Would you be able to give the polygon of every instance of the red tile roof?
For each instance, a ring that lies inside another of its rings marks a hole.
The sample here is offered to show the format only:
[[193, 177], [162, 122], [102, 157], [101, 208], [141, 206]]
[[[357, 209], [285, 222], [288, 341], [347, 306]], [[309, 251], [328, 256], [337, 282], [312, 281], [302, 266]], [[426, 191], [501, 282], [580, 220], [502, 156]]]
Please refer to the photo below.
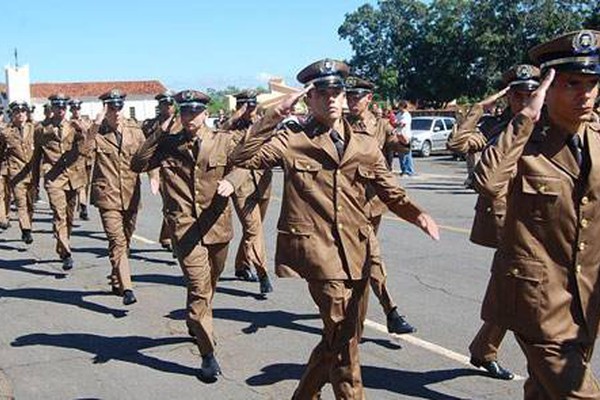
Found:
[[86, 97], [96, 97], [104, 93], [116, 88], [130, 95], [149, 95], [153, 96], [159, 93], [166, 91], [167, 89], [162, 83], [156, 80], [151, 80], [147, 81], [118, 81], [96, 82], [76, 82], [54, 83], [31, 83], [31, 98], [46, 98], [59, 92], [71, 97], [81, 98]]

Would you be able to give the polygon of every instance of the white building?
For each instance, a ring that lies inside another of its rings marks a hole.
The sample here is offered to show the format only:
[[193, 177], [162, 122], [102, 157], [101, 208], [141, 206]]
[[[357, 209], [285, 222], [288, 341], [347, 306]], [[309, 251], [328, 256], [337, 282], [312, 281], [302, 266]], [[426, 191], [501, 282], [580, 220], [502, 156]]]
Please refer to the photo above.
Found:
[[156, 80], [132, 81], [73, 82], [53, 83], [29, 83], [29, 66], [12, 67], [8, 65], [5, 69], [6, 85], [0, 85], [0, 104], [5, 110], [9, 103], [16, 100], [25, 101], [35, 106], [34, 116], [35, 121], [44, 119], [43, 107], [48, 101], [48, 97], [54, 94], [61, 93], [73, 98], [77, 98], [82, 101], [82, 114], [88, 116], [93, 119], [102, 109], [102, 102], [97, 98], [102, 94], [114, 89], [118, 89], [122, 92], [127, 94], [124, 107], [124, 112], [127, 117], [134, 118], [139, 121], [154, 117], [156, 113], [157, 101], [153, 98], [158, 94], [164, 92], [168, 89], [160, 82]]

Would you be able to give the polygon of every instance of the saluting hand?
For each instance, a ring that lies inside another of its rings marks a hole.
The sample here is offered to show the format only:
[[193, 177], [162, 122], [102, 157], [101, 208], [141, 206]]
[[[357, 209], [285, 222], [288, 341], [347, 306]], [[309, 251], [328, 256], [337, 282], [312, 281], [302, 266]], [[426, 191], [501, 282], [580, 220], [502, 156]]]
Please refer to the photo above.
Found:
[[509, 90], [511, 88], [507, 86], [500, 91], [491, 95], [485, 99], [478, 103], [484, 108], [484, 109], [489, 107], [496, 103], [496, 101], [506, 95], [506, 94]]
[[298, 102], [302, 98], [314, 87], [313, 83], [302, 90], [298, 92], [291, 93], [285, 96], [281, 102], [276, 109], [277, 113], [281, 116], [286, 116], [292, 112], [294, 107]]
[[160, 126], [162, 132], [170, 132], [175, 122], [177, 114], [173, 114], [161, 124], [161, 128]]
[[107, 111], [107, 104], [104, 104], [101, 112], [98, 113], [95, 120], [96, 125], [101, 125], [106, 115]]
[[433, 239], [437, 241], [440, 239], [439, 228], [437, 224], [431, 216], [425, 213], [422, 213], [417, 217], [416, 224], [419, 227]]
[[555, 75], [555, 69], [550, 69], [537, 89], [532, 94], [523, 110], [520, 113], [530, 118], [535, 122], [539, 120], [541, 116], [541, 112], [543, 107], [547, 91], [551, 84], [553, 80]]
[[234, 187], [233, 186], [229, 181], [225, 180], [220, 180], [219, 182], [218, 180], [217, 194], [223, 197], [228, 197], [232, 195], [234, 191]]

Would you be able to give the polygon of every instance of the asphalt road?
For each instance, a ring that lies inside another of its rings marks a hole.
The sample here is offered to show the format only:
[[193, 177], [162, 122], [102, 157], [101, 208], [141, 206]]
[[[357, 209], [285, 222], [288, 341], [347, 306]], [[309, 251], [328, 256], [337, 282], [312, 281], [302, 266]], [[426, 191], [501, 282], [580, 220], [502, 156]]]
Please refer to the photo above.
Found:
[[[55, 255], [48, 204], [38, 206], [34, 228], [34, 244], [28, 247], [20, 242], [17, 222], [0, 236], [0, 397], [20, 399], [290, 399], [312, 348], [319, 342], [320, 320], [303, 281], [273, 278], [275, 291], [265, 299], [258, 295], [258, 284], [234, 280], [232, 264], [238, 237], [231, 243], [229, 260], [215, 296], [214, 313], [219, 360], [225, 376], [214, 384], [204, 384], [195, 377], [200, 359], [195, 345], [187, 337], [184, 319], [185, 291], [177, 263], [156, 244], [161, 221], [160, 200], [150, 195], [144, 180], [144, 200], [131, 256], [138, 303], [129, 307], [122, 306], [120, 298], [110, 295], [106, 277], [110, 270], [104, 235], [95, 209], [90, 222], [78, 222], [73, 235], [75, 269], [65, 276]], [[386, 333], [383, 311], [372, 295], [361, 355], [362, 371], [368, 399], [521, 399], [523, 379], [507, 382], [491, 379], [468, 364], [468, 344], [480, 326], [479, 311], [488, 276], [492, 251], [470, 244], [468, 237], [476, 195], [462, 187], [465, 173], [464, 164], [443, 156], [417, 160], [417, 178], [398, 178], [412, 196], [432, 214], [443, 228], [441, 242], [433, 242], [413, 227], [388, 214], [381, 225], [380, 238], [388, 271], [388, 284], [401, 312], [419, 331], [411, 336], [392, 336]], [[265, 226], [271, 268], [280, 202], [282, 173], [275, 173], [274, 193]], [[510, 332], [501, 347], [500, 362], [522, 377], [526, 375], [524, 359]], [[600, 363], [596, 357], [593, 361], [594, 371], [600, 371]], [[323, 398], [334, 398], [328, 386]]]

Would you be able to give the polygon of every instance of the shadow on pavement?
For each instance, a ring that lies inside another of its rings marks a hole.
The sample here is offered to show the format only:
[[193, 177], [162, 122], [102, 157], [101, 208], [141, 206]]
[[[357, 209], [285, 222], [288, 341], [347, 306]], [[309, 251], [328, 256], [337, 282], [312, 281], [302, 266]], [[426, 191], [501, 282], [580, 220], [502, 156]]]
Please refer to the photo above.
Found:
[[320, 320], [319, 314], [296, 314], [284, 311], [251, 311], [240, 309], [221, 308], [212, 310], [214, 319], [222, 319], [242, 322], [246, 322], [250, 325], [242, 329], [242, 333], [251, 334], [255, 333], [262, 328], [273, 327], [296, 331], [306, 332], [320, 336], [322, 331], [320, 328], [303, 325], [295, 322], [305, 320]]
[[37, 265], [55, 263], [55, 260], [38, 260], [31, 258], [24, 259], [4, 260], [0, 266], [0, 269], [27, 273], [35, 275], [44, 276], [51, 276], [57, 279], [63, 279], [68, 275], [63, 272], [58, 272], [48, 271], [41, 269], [37, 269], [33, 266]]
[[127, 362], [164, 372], [182, 375], [196, 376], [198, 370], [168, 361], [162, 360], [147, 354], [142, 353], [143, 350], [163, 346], [176, 344], [189, 343], [189, 339], [180, 337], [152, 338], [137, 336], [109, 337], [92, 334], [85, 334], [68, 333], [64, 334], [30, 334], [15, 339], [11, 344], [14, 347], [34, 346], [38, 345], [80, 350], [94, 355], [93, 364], [102, 364], [114, 360]]
[[146, 283], [154, 283], [164, 285], [175, 286], [186, 287], [186, 285], [183, 276], [179, 275], [148, 274], [137, 274], [132, 276], [132, 280], [135, 282]]
[[108, 295], [114, 296], [106, 291], [82, 291], [60, 290], [44, 288], [32, 288], [10, 289], [0, 288], [0, 298], [14, 298], [34, 300], [70, 305], [87, 310], [103, 314], [107, 314], [111, 315], [115, 318], [121, 318], [127, 316], [127, 310], [121, 310], [112, 308], [85, 300], [85, 297], [91, 296]]
[[[369, 366], [361, 366], [364, 388], [384, 390], [401, 395], [432, 400], [467, 400], [462, 398], [453, 396], [428, 388], [429, 385], [448, 381], [459, 377], [481, 375], [478, 371], [464, 368], [421, 372], [408, 371]], [[306, 365], [294, 364], [273, 364], [263, 368], [261, 373], [247, 379], [246, 383], [251, 386], [265, 386], [286, 380], [300, 380]]]

